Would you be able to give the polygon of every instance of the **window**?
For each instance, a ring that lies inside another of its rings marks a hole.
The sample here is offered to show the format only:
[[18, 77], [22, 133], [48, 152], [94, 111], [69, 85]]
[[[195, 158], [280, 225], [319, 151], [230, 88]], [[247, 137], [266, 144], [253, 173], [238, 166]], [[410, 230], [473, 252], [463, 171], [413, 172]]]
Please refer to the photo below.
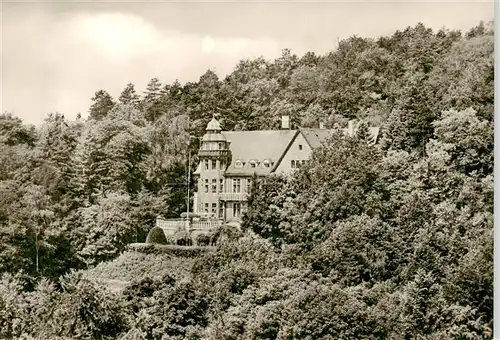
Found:
[[221, 160], [220, 163], [220, 170], [225, 170], [225, 161]]
[[217, 192], [217, 181], [216, 179], [212, 179], [212, 192], [215, 193]]
[[251, 168], [255, 168], [256, 166], [256, 161], [252, 160], [249, 162]]
[[208, 159], [206, 159], [204, 160], [205, 166], [205, 170], [208, 170], [209, 168], [209, 163]]
[[233, 217], [239, 217], [241, 213], [241, 204], [239, 203], [234, 203], [233, 206]]
[[212, 214], [215, 215], [216, 215], [217, 211], [217, 205], [216, 203], [212, 203]]
[[223, 143], [219, 143], [218, 145], [220, 150], [224, 149], [223, 148]]
[[240, 160], [236, 160], [238, 161], [235, 161], [235, 168], [240, 168], [244, 165], [243, 164]]
[[233, 191], [234, 193], [238, 193], [241, 192], [241, 179], [233, 179]]
[[224, 209], [223, 205], [220, 205], [219, 210], [219, 218], [223, 218], [224, 216]]
[[247, 179], [247, 193], [250, 193], [251, 191], [252, 180], [250, 179], [251, 178]]
[[264, 160], [264, 161], [263, 163], [265, 168], [269, 168], [271, 164], [272, 163], [268, 160]]
[[300, 151], [301, 149], [302, 151], [302, 144], [299, 144], [298, 146]]
[[205, 206], [205, 211], [204, 209], [205, 213], [208, 213], [208, 203], [205, 203], [204, 208]]
[[224, 179], [220, 179], [219, 187], [219, 191], [222, 192], [224, 192]]
[[306, 163], [306, 160], [291, 160], [291, 168], [294, 169], [299, 168]]
[[217, 162], [214, 158], [214, 160], [212, 160], [212, 170], [216, 170], [217, 166]]
[[209, 188], [208, 179], [205, 179], [205, 193], [208, 193], [209, 192]]

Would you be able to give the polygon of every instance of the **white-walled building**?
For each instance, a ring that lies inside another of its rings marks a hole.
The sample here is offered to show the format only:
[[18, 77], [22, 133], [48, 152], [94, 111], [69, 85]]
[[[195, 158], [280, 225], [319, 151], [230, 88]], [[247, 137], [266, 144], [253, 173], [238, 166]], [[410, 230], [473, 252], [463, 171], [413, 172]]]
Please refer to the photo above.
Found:
[[[208, 124], [198, 154], [200, 162], [194, 174], [197, 181], [197, 191], [193, 196], [193, 212], [207, 218], [222, 220], [228, 222], [234, 221], [239, 222], [247, 207], [247, 198], [250, 192], [252, 178], [255, 174], [260, 177], [269, 175], [273, 173], [282, 174], [287, 174], [299, 168], [309, 160], [314, 149], [330, 136], [334, 130], [320, 128], [316, 129], [288, 129], [288, 117], [283, 117], [282, 130], [240, 131], [223, 131], [218, 121], [214, 117]], [[370, 127], [369, 131], [373, 142], [377, 142], [379, 131], [379, 127]], [[356, 127], [352, 120], [344, 133], [351, 135], [355, 133]]]

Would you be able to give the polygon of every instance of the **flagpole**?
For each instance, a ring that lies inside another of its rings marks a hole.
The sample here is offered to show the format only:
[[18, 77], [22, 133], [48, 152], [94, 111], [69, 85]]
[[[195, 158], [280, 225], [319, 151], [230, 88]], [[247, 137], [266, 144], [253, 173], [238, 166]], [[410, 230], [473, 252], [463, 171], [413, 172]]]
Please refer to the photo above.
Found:
[[189, 138], [188, 147], [189, 151], [188, 158], [188, 167], [187, 186], [187, 207], [186, 216], [189, 221], [189, 215], [190, 197], [190, 175], [191, 167], [191, 151], [189, 145], [190, 147], [190, 140]]

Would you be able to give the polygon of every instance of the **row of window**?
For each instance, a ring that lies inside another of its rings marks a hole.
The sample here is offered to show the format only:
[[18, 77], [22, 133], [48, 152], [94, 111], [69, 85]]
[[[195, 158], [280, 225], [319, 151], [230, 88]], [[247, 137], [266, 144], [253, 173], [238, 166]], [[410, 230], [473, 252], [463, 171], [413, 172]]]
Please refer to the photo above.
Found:
[[[241, 216], [241, 203], [237, 202], [233, 202], [235, 203], [232, 203], [232, 213], [233, 217], [237, 217]], [[216, 203], [212, 203], [211, 208], [211, 214], [212, 216], [216, 216], [217, 212], [217, 205]], [[222, 205], [221, 205], [219, 209], [219, 218], [223, 218], [224, 216], [224, 209]], [[209, 205], [208, 203], [204, 203], [204, 211], [207, 215], [209, 212]]]
[[[262, 162], [260, 162], [256, 160], [250, 160], [248, 163], [250, 168], [256, 168], [260, 166], [261, 165], [265, 168], [269, 168], [273, 166], [274, 164], [275, 163], [270, 160], [265, 160]], [[235, 168], [242, 168], [245, 166], [246, 162], [240, 160], [236, 160], [235, 163]]]
[[[217, 179], [212, 179], [211, 186], [209, 186], [209, 180], [207, 179], [205, 179], [205, 185], [204, 183], [205, 193], [206, 193], [210, 192], [215, 193], [217, 192]], [[223, 192], [224, 190], [224, 179], [220, 179], [219, 184], [219, 192]]]
[[[207, 193], [212, 192], [210, 193], [224, 192], [224, 179], [219, 179], [219, 191], [217, 191], [217, 179], [212, 179], [211, 183], [210, 184], [209, 179], [205, 179], [204, 182], [204, 192]], [[233, 178], [235, 179], [230, 179], [232, 182], [232, 192], [234, 193], [238, 193], [242, 192], [242, 180], [238, 178]], [[250, 192], [251, 186], [251, 179], [247, 179], [247, 191], [245, 192]]]
[[226, 149], [225, 144], [224, 142], [220, 142], [216, 143], [212, 142], [205, 142], [201, 145], [201, 149], [204, 150], [222, 150]]
[[301, 166], [306, 164], [307, 162], [307, 160], [291, 160], [291, 168], [293, 169], [300, 168]]
[[[205, 158], [204, 163], [204, 169], [207, 170], [215, 170], [219, 169], [221, 170], [225, 170], [226, 166], [226, 162], [223, 160], [219, 161], [219, 166], [217, 166], [217, 160], [215, 159], [210, 160]], [[269, 168], [273, 166], [274, 162], [267, 160], [260, 162], [254, 160], [250, 160], [248, 164], [250, 168], [256, 168], [260, 166], [264, 168]], [[242, 168], [245, 166], [246, 162], [240, 160], [236, 160], [238, 161], [235, 161], [235, 168]]]
[[[212, 203], [211, 208], [211, 212], [212, 216], [216, 216], [217, 212], [217, 203]], [[209, 205], [210, 204], [206, 203], [204, 205], [204, 211], [207, 215], [209, 212]], [[219, 210], [219, 218], [222, 218], [223, 216], [223, 207], [221, 206]]]
[[[209, 169], [213, 170], [217, 170], [217, 160], [214, 159], [212, 160], [205, 159], [204, 162], [204, 166], [205, 170], [209, 170]], [[221, 170], [225, 170], [226, 164], [226, 162], [222, 160], [220, 161], [219, 162], [219, 169]]]

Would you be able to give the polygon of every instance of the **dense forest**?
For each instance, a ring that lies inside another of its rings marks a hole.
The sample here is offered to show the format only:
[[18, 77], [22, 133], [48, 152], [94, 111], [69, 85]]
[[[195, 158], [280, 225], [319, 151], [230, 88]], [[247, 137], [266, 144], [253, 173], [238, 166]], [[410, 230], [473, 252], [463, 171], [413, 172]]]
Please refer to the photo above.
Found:
[[[61, 113], [49, 113], [41, 127], [30, 126], [9, 112], [1, 114], [0, 124], [0, 338], [49, 339], [491, 339], [493, 323], [493, 199], [494, 44], [492, 23], [481, 23], [466, 32], [444, 29], [436, 32], [420, 24], [377, 39], [353, 37], [340, 41], [336, 49], [324, 55], [309, 53], [299, 57], [286, 48], [273, 62], [262, 58], [241, 60], [223, 80], [209, 70], [196, 82], [164, 84], [157, 78], [151, 79], [144, 93], [137, 93], [134, 84], [127, 84], [117, 100], [103, 89], [96, 91], [87, 118], [68, 119]], [[254, 185], [241, 231], [225, 228], [216, 249], [186, 260], [168, 254], [137, 257], [125, 247], [132, 242], [143, 242], [157, 215], [176, 217], [186, 209], [187, 152], [197, 153], [197, 141], [188, 136], [201, 136], [208, 120], [217, 114], [225, 130], [277, 129], [283, 114], [289, 115], [294, 126], [317, 127], [321, 120], [328, 128], [344, 127], [350, 118], [381, 126], [381, 142], [376, 146], [366, 144], [363, 128], [354, 138], [335, 134], [312, 155], [311, 161], [291, 177], [272, 176]], [[115, 259], [140, 262], [149, 269], [133, 274], [127, 269], [115, 276], [129, 279], [127, 287], [115, 293], [85, 275], [92, 270], [104, 271]]]

